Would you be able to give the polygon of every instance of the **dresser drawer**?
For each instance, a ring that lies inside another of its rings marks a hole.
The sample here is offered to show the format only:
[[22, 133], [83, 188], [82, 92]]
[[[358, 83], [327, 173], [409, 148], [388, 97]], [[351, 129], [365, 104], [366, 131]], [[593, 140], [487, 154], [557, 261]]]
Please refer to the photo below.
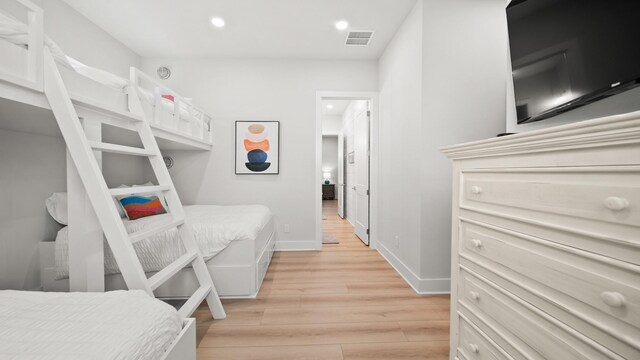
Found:
[[601, 329], [605, 330], [623, 341], [631, 343], [640, 349], [640, 267], [521, 234], [483, 224], [461, 221], [461, 238], [459, 242], [461, 256], [507, 276], [513, 272], [520, 274], [531, 280], [532, 286], [541, 290], [549, 301], [563, 308], [572, 309], [572, 313]]
[[[619, 241], [628, 242], [640, 249], [640, 167], [593, 167], [591, 168], [550, 168], [483, 170], [466, 170], [462, 172], [462, 185], [460, 203], [461, 208], [488, 212], [500, 216], [519, 219], [526, 222], [533, 222], [537, 225], [546, 225], [584, 233], [590, 233], [613, 242]], [[636, 261], [640, 265], [640, 257]]]
[[500, 349], [497, 345], [492, 344], [493, 342], [483, 333], [464, 318], [465, 317], [459, 316], [459, 331], [457, 352], [462, 355], [465, 359], [472, 360], [507, 360], [510, 358], [504, 355], [504, 350]]
[[483, 318], [487, 319], [490, 327], [502, 333], [506, 341], [518, 348], [524, 357], [530, 359], [595, 360], [604, 359], [621, 359], [617, 355], [589, 340], [565, 325], [543, 313], [539, 310], [509, 293], [466, 271], [461, 270], [458, 286], [458, 301], [462, 309]]

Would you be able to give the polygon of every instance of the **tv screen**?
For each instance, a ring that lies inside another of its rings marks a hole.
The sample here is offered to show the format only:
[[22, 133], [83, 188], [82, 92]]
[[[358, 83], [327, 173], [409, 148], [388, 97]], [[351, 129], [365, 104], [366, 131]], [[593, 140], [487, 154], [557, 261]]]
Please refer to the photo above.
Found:
[[541, 120], [637, 86], [640, 79], [640, 0], [513, 0], [507, 8], [508, 29], [517, 116], [518, 123]]

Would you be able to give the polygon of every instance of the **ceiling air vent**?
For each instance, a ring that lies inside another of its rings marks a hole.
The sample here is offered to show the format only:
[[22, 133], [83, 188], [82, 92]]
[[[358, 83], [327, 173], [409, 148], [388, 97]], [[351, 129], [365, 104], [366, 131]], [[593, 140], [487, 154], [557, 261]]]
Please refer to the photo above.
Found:
[[374, 33], [374, 31], [349, 31], [345, 44], [345, 45], [350, 46], [368, 46]]

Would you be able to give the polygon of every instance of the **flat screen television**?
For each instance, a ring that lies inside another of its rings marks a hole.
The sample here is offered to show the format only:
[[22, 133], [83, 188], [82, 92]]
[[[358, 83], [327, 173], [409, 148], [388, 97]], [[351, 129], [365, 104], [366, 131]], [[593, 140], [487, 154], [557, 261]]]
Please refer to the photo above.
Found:
[[545, 119], [586, 104], [613, 95], [640, 85], [640, 0], [513, 0], [506, 9], [517, 118], [518, 124]]

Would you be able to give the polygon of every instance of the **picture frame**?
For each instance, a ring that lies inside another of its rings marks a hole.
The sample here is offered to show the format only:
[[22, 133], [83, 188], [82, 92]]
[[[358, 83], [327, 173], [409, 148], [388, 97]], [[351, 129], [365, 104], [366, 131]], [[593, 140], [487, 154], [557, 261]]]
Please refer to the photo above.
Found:
[[240, 120], [235, 122], [235, 175], [279, 175], [280, 128], [280, 121], [252, 121]]

